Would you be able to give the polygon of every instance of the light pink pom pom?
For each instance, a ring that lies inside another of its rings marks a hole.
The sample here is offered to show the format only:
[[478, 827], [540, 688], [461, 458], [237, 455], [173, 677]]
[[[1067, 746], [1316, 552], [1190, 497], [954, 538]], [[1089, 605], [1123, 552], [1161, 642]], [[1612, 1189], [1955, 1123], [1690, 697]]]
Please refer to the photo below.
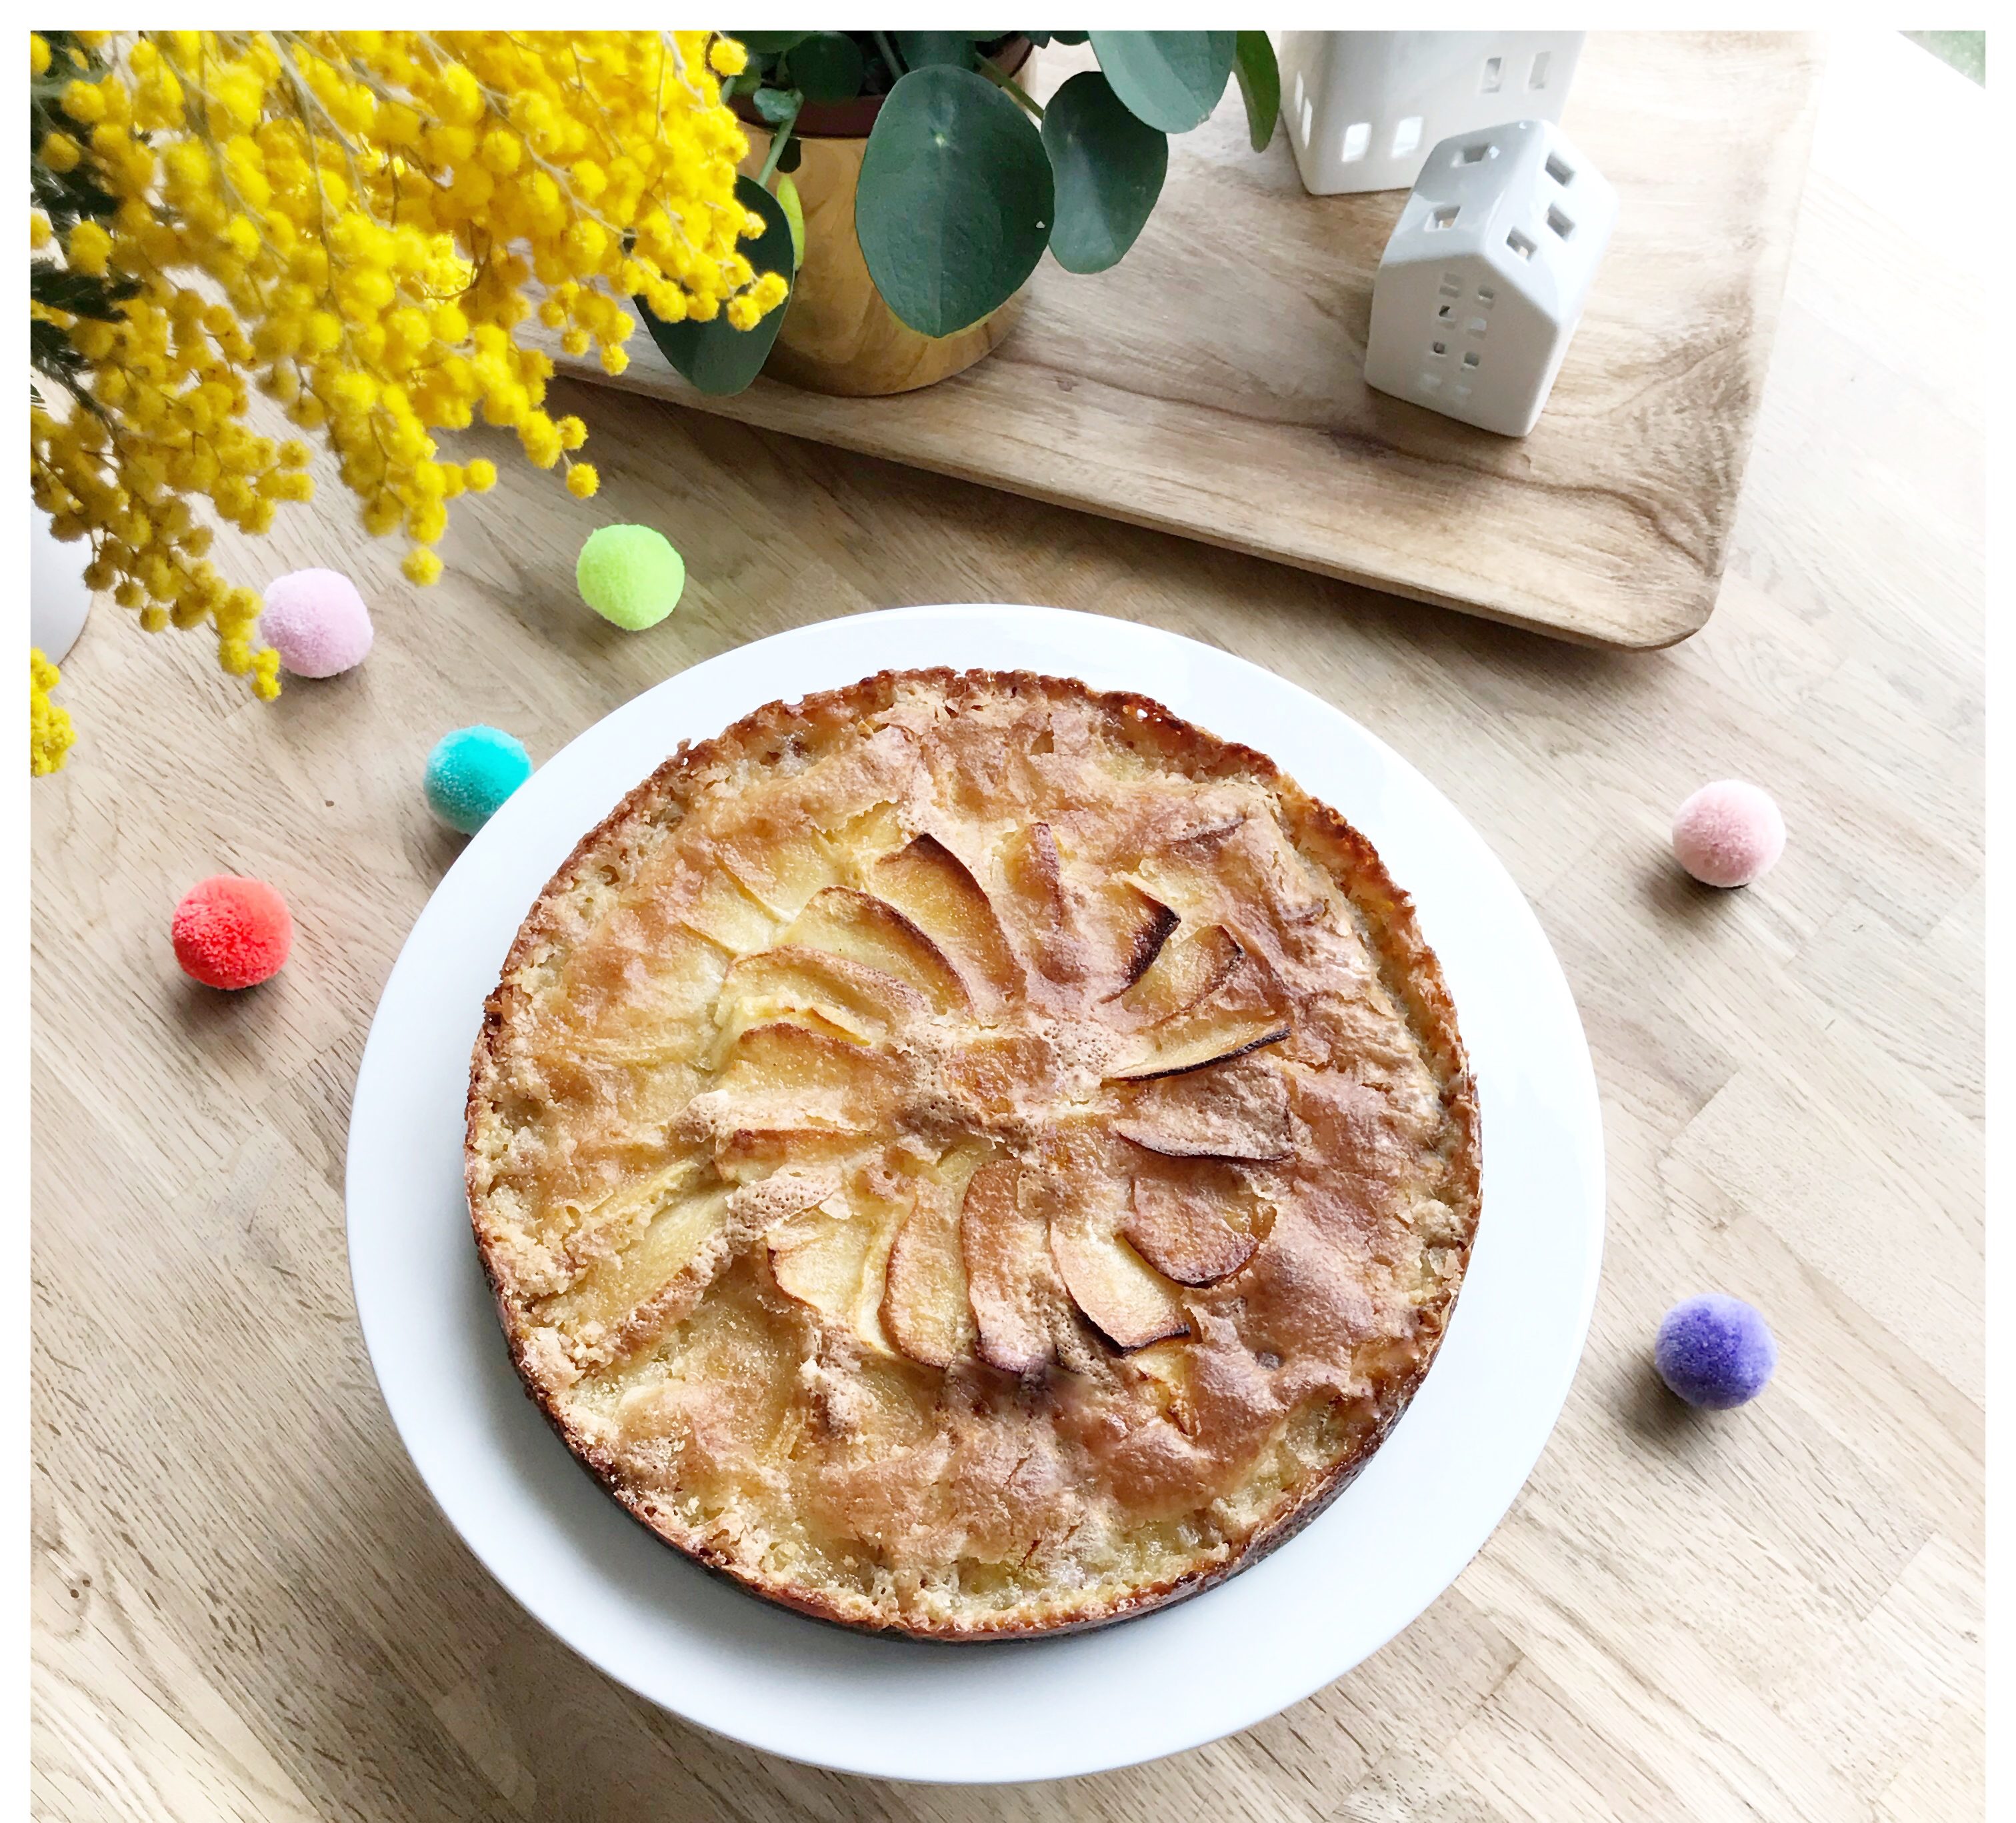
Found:
[[344, 575], [327, 569], [313, 567], [279, 577], [266, 589], [259, 625], [262, 639], [278, 652], [288, 672], [305, 678], [326, 678], [348, 670], [363, 661], [371, 647], [374, 634], [368, 611], [355, 585]]
[[1676, 813], [1672, 836], [1673, 851], [1680, 864], [1697, 881], [1720, 888], [1749, 885], [1770, 870], [1783, 854], [1787, 834], [1782, 816], [1772, 798], [1758, 787], [1741, 780], [1729, 780], [1706, 784], [1688, 798]]

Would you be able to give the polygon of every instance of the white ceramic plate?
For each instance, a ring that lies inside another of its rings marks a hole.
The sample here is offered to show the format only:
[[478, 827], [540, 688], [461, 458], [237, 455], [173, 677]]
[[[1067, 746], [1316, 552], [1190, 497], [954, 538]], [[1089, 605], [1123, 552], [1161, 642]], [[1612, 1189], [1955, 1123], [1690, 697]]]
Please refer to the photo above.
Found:
[[[1597, 1288], [1605, 1201], [1600, 1115], [1591, 1064], [1572, 998], [1539, 925], [1504, 868], [1458, 812], [1406, 762], [1341, 713], [1268, 671], [1184, 638], [1120, 621], [1042, 608], [969, 606], [902, 609], [813, 625], [743, 647], [670, 679], [592, 727], [539, 769], [470, 844], [424, 909], [388, 981], [367, 1043], [355, 1097], [346, 1174], [354, 1293], [369, 1350], [394, 1421], [434, 1497], [477, 1555], [534, 1616], [607, 1673], [691, 1721], [761, 1749], [840, 1770], [927, 1781], [1043, 1780], [1118, 1767], [1201, 1745], [1266, 1718], [1348, 1671], [1418, 1616], [1479, 1550], [1532, 1471], [1577, 1367]], [[1047, 1641], [954, 1645], [862, 1637], [778, 1609], [700, 1570], [632, 1521], [577, 1465], [520, 1388], [470, 1238], [462, 1173], [467, 1066], [483, 1004], [524, 913], [571, 846], [684, 737], [707, 737], [764, 702], [844, 684], [884, 668], [933, 665], [1034, 669], [1147, 694], [1213, 732], [1267, 752], [1373, 839], [1442, 959], [1481, 1090], [1483, 1214], [1471, 1266], [1439, 1356], [1402, 1421], [1347, 1492], [1287, 1545], [1206, 1595], [1102, 1631]]]

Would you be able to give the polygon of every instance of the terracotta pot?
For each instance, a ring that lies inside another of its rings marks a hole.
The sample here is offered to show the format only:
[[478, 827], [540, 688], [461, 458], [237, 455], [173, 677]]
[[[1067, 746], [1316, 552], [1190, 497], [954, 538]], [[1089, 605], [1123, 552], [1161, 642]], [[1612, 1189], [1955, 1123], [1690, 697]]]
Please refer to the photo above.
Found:
[[[891, 312], [869, 274], [853, 228], [855, 199], [866, 143], [882, 99], [876, 96], [825, 107], [807, 106], [801, 117], [801, 163], [793, 175], [805, 216], [805, 255], [764, 375], [808, 390], [848, 396], [884, 396], [927, 386], [971, 366], [1006, 337], [1019, 314], [1024, 294], [1020, 291], [983, 320], [950, 336], [932, 338], [910, 328]], [[751, 150], [741, 170], [753, 178], [761, 171], [772, 135], [744, 113]], [[1024, 84], [1033, 66], [1033, 48], [1024, 41], [1002, 61]]]

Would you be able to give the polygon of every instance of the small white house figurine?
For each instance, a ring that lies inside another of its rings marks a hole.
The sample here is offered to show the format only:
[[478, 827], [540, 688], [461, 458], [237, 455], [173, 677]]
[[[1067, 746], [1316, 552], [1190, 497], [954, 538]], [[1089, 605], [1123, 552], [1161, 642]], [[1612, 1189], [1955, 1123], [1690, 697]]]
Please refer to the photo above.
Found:
[[1491, 432], [1521, 437], [1532, 428], [1546, 402], [1612, 232], [1618, 207], [1615, 190], [1553, 124], [1530, 119], [1444, 139], [1431, 150], [1376, 271], [1364, 377], [1371, 387]]
[[1305, 189], [1318, 196], [1412, 186], [1432, 146], [1450, 135], [1520, 119], [1560, 120], [1586, 36], [1581, 32], [1361, 31], [1286, 31], [1280, 34], [1279, 64], [1287, 134]]

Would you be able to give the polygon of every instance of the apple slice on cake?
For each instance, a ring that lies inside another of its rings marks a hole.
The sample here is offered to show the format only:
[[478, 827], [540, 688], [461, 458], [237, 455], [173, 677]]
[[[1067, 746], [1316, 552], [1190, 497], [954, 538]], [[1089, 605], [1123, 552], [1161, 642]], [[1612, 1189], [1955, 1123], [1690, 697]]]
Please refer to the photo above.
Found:
[[913, 989], [940, 1013], [968, 1010], [971, 999], [959, 973], [944, 953], [919, 926], [888, 902], [851, 888], [833, 885], [816, 893], [781, 936], [782, 944], [822, 951], [888, 974]]
[[977, 1169], [966, 1187], [959, 1218], [959, 1238], [979, 1354], [989, 1365], [1024, 1376], [1037, 1373], [1057, 1360], [1057, 1342], [1052, 1319], [1056, 1302], [1064, 1295], [1048, 1245], [1049, 1211], [1039, 1187], [1019, 1164], [1010, 1162], [985, 1165]]
[[915, 1205], [898, 1231], [889, 1257], [880, 1310], [883, 1326], [901, 1353], [923, 1364], [943, 1368], [974, 1357], [978, 1340], [961, 1244], [960, 1201], [963, 1187], [928, 1179], [920, 1185]]
[[[1260, 1238], [1251, 1228], [1250, 1194], [1230, 1166], [1196, 1165], [1161, 1176], [1139, 1175], [1131, 1185], [1131, 1208], [1120, 1231], [1150, 1265], [1174, 1282], [1194, 1287], [1214, 1284], [1238, 1271], [1252, 1257]], [[1245, 1217], [1244, 1225], [1235, 1225], [1234, 1213]]]
[[924, 833], [874, 864], [873, 881], [880, 895], [931, 938], [960, 975], [977, 1011], [990, 1019], [1022, 993], [1025, 979], [993, 906], [966, 864], [936, 838]]

